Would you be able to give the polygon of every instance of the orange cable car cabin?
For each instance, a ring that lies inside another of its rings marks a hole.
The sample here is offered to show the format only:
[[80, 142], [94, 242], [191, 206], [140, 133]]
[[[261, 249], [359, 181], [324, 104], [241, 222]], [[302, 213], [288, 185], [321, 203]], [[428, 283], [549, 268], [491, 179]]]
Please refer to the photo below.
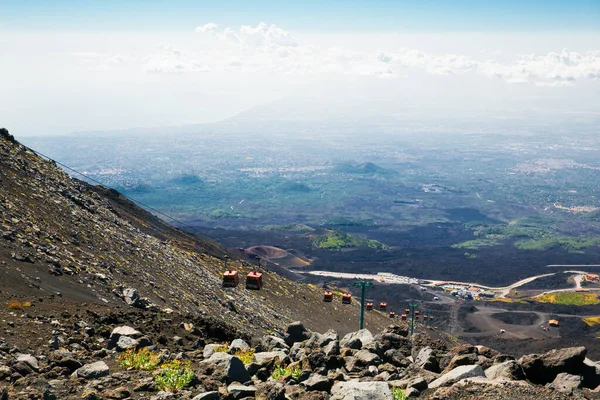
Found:
[[401, 317], [402, 320], [406, 320], [407, 318], [407, 314], [402, 314]]
[[239, 276], [238, 271], [232, 270], [228, 270], [224, 272], [223, 277], [222, 286], [225, 287], [236, 287], [239, 283]]
[[381, 311], [385, 311], [387, 308], [387, 303], [385, 302], [380, 302], [379, 306], [379, 310]]
[[391, 311], [389, 314], [390, 319], [391, 318], [395, 318], [395, 312]]
[[246, 288], [248, 289], [259, 290], [263, 287], [263, 283], [262, 276], [263, 274], [257, 271], [253, 271], [248, 274], [246, 278]]
[[405, 309], [405, 314], [408, 314], [406, 315], [410, 314], [410, 309], [408, 308]]
[[352, 296], [350, 293], [344, 293], [342, 296], [342, 303], [345, 304], [351, 304]]
[[323, 301], [326, 302], [332, 302], [333, 300], [333, 292], [329, 291], [325, 291], [324, 294]]
[[373, 303], [371, 302], [367, 302], [366, 305], [366, 310], [373, 310]]

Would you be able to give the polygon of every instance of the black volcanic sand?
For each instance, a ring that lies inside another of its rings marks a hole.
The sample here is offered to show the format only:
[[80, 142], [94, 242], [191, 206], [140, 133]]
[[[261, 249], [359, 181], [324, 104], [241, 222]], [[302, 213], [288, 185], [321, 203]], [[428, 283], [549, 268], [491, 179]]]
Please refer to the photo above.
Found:
[[565, 273], [559, 272], [555, 274], [547, 277], [539, 278], [531, 282], [527, 283], [523, 285], [518, 288], [520, 290], [539, 290], [560, 289], [572, 287], [576, 285], [573, 283], [569, 283], [568, 278], [575, 274], [569, 273]]
[[507, 324], [516, 325], [521, 325], [525, 326], [532, 325], [538, 320], [538, 316], [534, 313], [519, 313], [504, 312], [492, 314], [492, 317], [503, 322]]
[[[493, 286], [505, 286], [527, 277], [561, 270], [547, 268], [551, 264], [586, 264], [593, 260], [600, 258], [600, 247], [586, 249], [586, 254], [574, 254], [558, 249], [543, 251], [523, 251], [518, 249], [511, 243], [500, 246], [484, 247], [477, 251], [477, 258], [466, 258], [464, 249], [454, 249], [450, 245], [474, 238], [472, 232], [464, 229], [463, 223], [447, 223], [445, 224], [430, 224], [405, 231], [391, 230], [386, 227], [372, 227], [356, 226], [343, 228], [347, 233], [363, 235], [380, 241], [393, 247], [390, 251], [378, 251], [371, 249], [349, 249], [342, 251], [323, 250], [314, 247], [309, 237], [298, 234], [273, 231], [242, 231], [215, 229], [196, 226], [196, 232], [209, 236], [221, 245], [228, 247], [248, 247], [256, 245], [267, 245], [287, 249], [293, 249], [314, 261], [305, 269], [314, 270], [326, 270], [336, 272], [367, 273], [388, 272], [423, 279], [454, 280], [472, 282]], [[551, 286], [561, 284], [550, 279], [547, 284]], [[539, 285], [546, 285], [543, 280]]]

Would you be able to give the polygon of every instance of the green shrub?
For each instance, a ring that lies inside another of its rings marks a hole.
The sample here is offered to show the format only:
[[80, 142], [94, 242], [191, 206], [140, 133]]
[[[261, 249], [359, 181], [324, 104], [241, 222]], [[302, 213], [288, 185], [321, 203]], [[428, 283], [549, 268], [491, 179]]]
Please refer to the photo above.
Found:
[[248, 365], [254, 361], [254, 353], [255, 353], [253, 349], [248, 349], [250, 350], [239, 350], [232, 354], [237, 357], [242, 361], [244, 365]]
[[180, 361], [177, 360], [164, 363], [154, 376], [158, 389], [169, 392], [176, 392], [190, 384], [195, 375], [194, 371], [192, 370], [189, 362], [183, 363]]
[[401, 388], [392, 388], [392, 392], [393, 400], [406, 400], [407, 398], [404, 392]]
[[301, 369], [288, 367], [277, 366], [274, 370], [272, 374], [272, 378], [277, 381], [280, 377], [284, 377], [291, 376], [294, 380], [298, 381], [300, 377], [302, 372]]
[[118, 363], [123, 367], [127, 368], [131, 368], [139, 370], [153, 371], [161, 362], [160, 356], [158, 352], [148, 350], [146, 347], [139, 350], [132, 349], [120, 354], [117, 358]]

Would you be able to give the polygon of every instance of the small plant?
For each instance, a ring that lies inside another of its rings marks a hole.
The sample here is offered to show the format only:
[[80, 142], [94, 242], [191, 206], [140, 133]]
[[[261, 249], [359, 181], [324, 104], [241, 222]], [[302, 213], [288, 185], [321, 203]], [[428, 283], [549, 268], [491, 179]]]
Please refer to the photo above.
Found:
[[16, 300], [12, 300], [8, 302], [8, 308], [14, 310], [22, 310], [24, 306], [22, 302]]
[[272, 374], [272, 378], [277, 381], [280, 377], [284, 377], [291, 376], [294, 380], [298, 381], [302, 373], [301, 369], [300, 368], [296, 368], [277, 366], [274, 370]]
[[32, 302], [26, 301], [24, 303], [23, 301], [23, 306], [24, 308], [29, 307], [31, 307], [32, 304], [30, 303]]
[[253, 349], [248, 349], [250, 350], [239, 350], [232, 354], [237, 357], [242, 361], [244, 365], [248, 365], [254, 361], [254, 353], [255, 353]]
[[401, 388], [392, 388], [392, 394], [393, 400], [406, 400], [407, 398], [404, 392]]
[[192, 370], [189, 362], [183, 364], [180, 360], [175, 360], [164, 363], [154, 376], [158, 389], [169, 392], [176, 392], [190, 384], [195, 375], [194, 371]]
[[131, 368], [139, 370], [152, 371], [156, 369], [161, 361], [159, 353], [154, 351], [151, 351], [146, 348], [143, 348], [139, 350], [130, 349], [116, 357], [120, 365], [126, 368]]

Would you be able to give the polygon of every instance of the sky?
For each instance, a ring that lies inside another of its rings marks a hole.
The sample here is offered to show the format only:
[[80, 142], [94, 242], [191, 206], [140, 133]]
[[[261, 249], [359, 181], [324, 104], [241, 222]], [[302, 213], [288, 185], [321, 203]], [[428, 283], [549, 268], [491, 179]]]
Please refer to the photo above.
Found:
[[[365, 102], [417, 107], [419, 117], [444, 109], [458, 118], [477, 112], [492, 118], [506, 118], [507, 110], [524, 114], [536, 109], [555, 114], [600, 116], [600, 1], [484, 1], [309, 1], [297, 2], [251, 1], [182, 1], [0, 0], [0, 123], [16, 135], [49, 135], [83, 131], [178, 125], [221, 121], [256, 106], [299, 99], [324, 107], [334, 105], [356, 111]], [[279, 106], [272, 118], [282, 118]], [[389, 113], [389, 106], [374, 111]], [[310, 112], [301, 116], [310, 120]]]

